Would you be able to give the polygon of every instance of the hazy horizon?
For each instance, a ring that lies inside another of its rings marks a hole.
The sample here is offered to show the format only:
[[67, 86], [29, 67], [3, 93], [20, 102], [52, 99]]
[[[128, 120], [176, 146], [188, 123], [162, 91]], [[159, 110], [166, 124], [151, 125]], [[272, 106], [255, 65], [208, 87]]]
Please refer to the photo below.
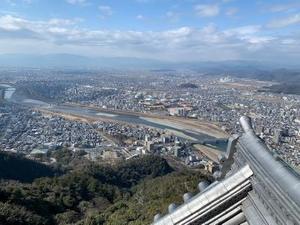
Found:
[[175, 61], [148, 58], [128, 57], [120, 57], [98, 56], [86, 56], [64, 53], [59, 53], [55, 54], [0, 54], [0, 67], [16, 67], [23, 68], [21, 67], [44, 68], [54, 68], [67, 69], [71, 67], [75, 69], [138, 69], [199, 69], [203, 72], [223, 70], [230, 72], [246, 71], [253, 72], [257, 70], [266, 70], [268, 71], [282, 69], [295, 70], [299, 70], [300, 66], [295, 63], [290, 63], [254, 60], [228, 60], [188, 61], [189, 60]]

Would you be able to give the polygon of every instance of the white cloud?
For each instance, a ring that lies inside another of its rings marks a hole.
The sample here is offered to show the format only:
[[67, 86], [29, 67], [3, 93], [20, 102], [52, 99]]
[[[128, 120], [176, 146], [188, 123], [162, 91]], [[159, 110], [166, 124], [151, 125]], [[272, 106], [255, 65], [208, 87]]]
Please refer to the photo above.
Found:
[[75, 20], [65, 19], [53, 18], [48, 21], [49, 25], [62, 26], [64, 26], [73, 25], [77, 23], [77, 21], [80, 21], [80, 19], [73, 19]]
[[56, 34], [65, 34], [69, 31], [65, 28], [57, 27], [51, 27], [47, 30], [51, 33]]
[[296, 24], [300, 24], [300, 14], [295, 14], [284, 18], [278, 19], [276, 19], [270, 22], [267, 26], [270, 28], [281, 28]]
[[243, 42], [248, 49], [252, 51], [254, 50], [255, 51], [263, 48], [277, 39], [276, 37], [259, 34], [261, 33], [261, 28], [263, 28], [259, 25], [253, 25], [251, 26], [245, 26], [227, 30], [224, 31], [224, 35], [229, 38], [233, 38]]
[[237, 27], [236, 28], [225, 30], [224, 33], [229, 36], [240, 35], [249, 35], [257, 33], [261, 30], [261, 26], [259, 25], [251, 25], [247, 26]]
[[294, 44], [298, 43], [297, 42], [297, 40], [290, 38], [286, 38], [288, 39], [284, 39], [280, 42], [283, 44], [289, 45]]
[[22, 19], [8, 15], [0, 17], [0, 28], [4, 30], [10, 31], [14, 31], [19, 30], [22, 26], [22, 24], [26, 23], [26, 21]]
[[76, 4], [84, 4], [88, 1], [86, 0], [66, 0], [67, 3], [75, 5]]
[[43, 31], [43, 30], [48, 28], [49, 27], [57, 27], [61, 26], [62, 27], [67, 26], [74, 25], [81, 21], [81, 19], [80, 18], [76, 18], [72, 20], [68, 19], [65, 19], [53, 18], [47, 21], [30, 21], [22, 18], [9, 15], [4, 15], [6, 16], [0, 16], [0, 29], [6, 30], [9, 31], [24, 30], [28, 30], [36, 32]]
[[195, 10], [197, 15], [203, 17], [212, 17], [216, 16], [220, 13], [220, 9], [218, 5], [216, 4], [200, 4], [195, 6]]
[[170, 60], [216, 60], [245, 59], [253, 57], [260, 60], [264, 57], [280, 56], [284, 60], [289, 58], [291, 50], [299, 59], [300, 53], [299, 37], [285, 37], [265, 35], [262, 26], [253, 25], [224, 30], [218, 29], [216, 25], [210, 24], [201, 28], [187, 27], [154, 32], [155, 31], [135, 31], [129, 30], [125, 31], [113, 30], [97, 30], [80, 28], [77, 26], [78, 20], [74, 19], [70, 20], [66, 19], [56, 18], [42, 21], [30, 20], [15, 16], [8, 15], [4, 16], [0, 16], [0, 51], [3, 53], [11, 52], [18, 53], [32, 53], [40, 51], [47, 53], [73, 53], [87, 55], [143, 57]]

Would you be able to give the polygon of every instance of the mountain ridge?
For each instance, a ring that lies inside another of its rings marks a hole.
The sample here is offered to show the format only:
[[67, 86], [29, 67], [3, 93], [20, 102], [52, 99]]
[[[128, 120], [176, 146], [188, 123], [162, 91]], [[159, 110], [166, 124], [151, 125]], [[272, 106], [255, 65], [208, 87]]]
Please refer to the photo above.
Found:
[[223, 72], [234, 70], [268, 70], [284, 68], [295, 69], [300, 69], [300, 65], [292, 65], [276, 63], [266, 61], [246, 60], [235, 60], [213, 61], [180, 61], [182, 62], [173, 61], [159, 60], [147, 58], [127, 57], [90, 57], [73, 54], [63, 54], [0, 54], [0, 66], [15, 67], [30, 67], [53, 68], [92, 68], [99, 69], [103, 68], [140, 69], [193, 69], [195, 70], [200, 69], [206, 71], [225, 71]]

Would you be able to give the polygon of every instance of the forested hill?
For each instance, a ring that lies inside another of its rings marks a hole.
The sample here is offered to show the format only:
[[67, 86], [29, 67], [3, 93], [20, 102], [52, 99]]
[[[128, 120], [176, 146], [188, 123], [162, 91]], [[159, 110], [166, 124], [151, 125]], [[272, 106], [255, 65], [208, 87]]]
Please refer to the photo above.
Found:
[[[149, 224], [156, 213], [167, 209], [168, 204], [174, 201], [178, 203], [182, 201], [182, 194], [186, 192], [195, 192], [199, 181], [205, 177], [202, 174], [189, 171], [185, 172], [175, 172], [164, 159], [153, 156], [147, 156], [142, 158], [130, 160], [115, 166], [103, 166], [93, 163], [86, 163], [82, 166], [73, 168], [64, 174], [60, 176], [38, 178], [31, 183], [24, 183], [13, 181], [2, 181], [0, 184], [0, 224], [15, 225], [53, 225], [71, 224], [80, 225], [139, 225]], [[9, 166], [9, 161], [20, 160], [21, 158], [9, 156], [5, 157], [5, 153], [1, 156], [6, 164], [6, 174], [16, 174], [12, 170], [16, 168], [17, 164], [13, 166]], [[32, 170], [28, 170], [28, 177], [24, 180], [29, 180], [37, 174]], [[35, 166], [35, 162], [24, 161], [31, 164]], [[1, 162], [1, 171], [4, 168]], [[22, 172], [25, 177], [26, 172]]]
[[56, 171], [52, 168], [40, 163], [25, 158], [15, 154], [10, 153], [0, 152], [0, 179], [4, 179], [17, 180], [23, 182], [31, 182], [35, 179], [41, 177], [51, 177], [55, 175], [58, 171]]

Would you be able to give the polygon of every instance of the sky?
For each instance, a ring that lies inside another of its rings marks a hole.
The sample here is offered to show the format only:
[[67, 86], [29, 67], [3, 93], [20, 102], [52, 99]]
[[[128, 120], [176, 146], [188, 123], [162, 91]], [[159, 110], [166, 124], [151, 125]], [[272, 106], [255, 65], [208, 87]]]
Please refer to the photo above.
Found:
[[300, 59], [300, 0], [295, 0], [0, 0], [0, 54], [73, 54], [92, 57], [128, 57], [145, 58], [168, 61], [181, 62], [240, 60], [252, 60], [276, 62], [297, 63]]

